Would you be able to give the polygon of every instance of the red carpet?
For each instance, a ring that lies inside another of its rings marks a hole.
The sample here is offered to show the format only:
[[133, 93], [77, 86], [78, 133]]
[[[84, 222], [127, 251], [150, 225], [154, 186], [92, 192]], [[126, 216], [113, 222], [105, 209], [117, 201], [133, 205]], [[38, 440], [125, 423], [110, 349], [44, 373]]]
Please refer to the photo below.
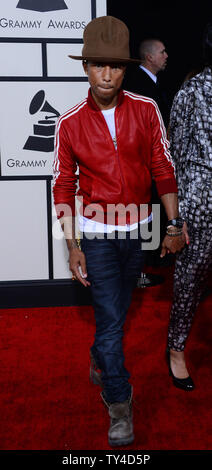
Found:
[[[1, 353], [0, 386], [1, 413], [0, 428], [0, 450], [28, 450], [106, 450], [110, 448], [107, 442], [107, 432], [109, 419], [99, 394], [100, 388], [89, 383], [89, 349], [92, 343], [94, 331], [94, 320], [92, 307], [59, 308], [45, 308], [0, 310], [0, 347]], [[167, 326], [171, 302], [172, 276], [169, 268], [164, 268], [166, 283], [152, 288], [135, 290], [126, 325], [125, 347], [126, 365], [130, 369], [134, 391], [134, 404], [135, 442], [125, 449], [171, 450], [212, 449], [211, 416], [212, 403], [211, 352], [211, 315], [212, 299], [209, 295], [200, 305], [187, 347], [187, 356], [189, 368], [196, 385], [195, 391], [189, 393], [176, 389], [169, 378], [164, 356]]]

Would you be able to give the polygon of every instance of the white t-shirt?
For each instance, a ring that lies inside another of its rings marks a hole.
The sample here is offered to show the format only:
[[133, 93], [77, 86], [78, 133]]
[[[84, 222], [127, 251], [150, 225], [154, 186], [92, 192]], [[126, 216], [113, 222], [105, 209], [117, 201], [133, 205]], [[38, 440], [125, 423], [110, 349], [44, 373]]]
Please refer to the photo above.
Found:
[[109, 131], [111, 135], [115, 148], [117, 148], [116, 136], [115, 121], [115, 107], [107, 110], [101, 110], [102, 113], [105, 119], [108, 126]]

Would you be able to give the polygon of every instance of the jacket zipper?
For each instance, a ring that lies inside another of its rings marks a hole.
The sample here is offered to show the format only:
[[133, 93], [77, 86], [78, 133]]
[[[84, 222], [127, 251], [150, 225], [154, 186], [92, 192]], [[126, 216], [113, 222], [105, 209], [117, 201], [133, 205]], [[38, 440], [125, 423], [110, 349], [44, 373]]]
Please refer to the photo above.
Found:
[[[115, 150], [117, 157], [120, 173], [122, 183], [124, 194], [125, 204], [128, 204], [126, 199], [125, 196], [125, 192], [127, 196], [128, 194], [127, 188], [125, 184], [123, 175], [121, 167], [119, 154], [118, 149], [118, 137], [116, 121], [116, 115], [117, 107], [115, 110], [114, 122], [115, 120], [115, 128], [116, 142], [116, 146]], [[129, 198], [127, 197], [127, 199]]]
[[[115, 154], [116, 157], [118, 161], [118, 163], [120, 174], [122, 184], [124, 195], [125, 198], [125, 192], [127, 195], [127, 190], [126, 186], [124, 182], [123, 174], [121, 168], [119, 155], [118, 150], [118, 138], [117, 134], [116, 117], [116, 108], [115, 110], [115, 114], [114, 118], [115, 124], [116, 146], [116, 148], [115, 149], [114, 143], [109, 130], [106, 122], [104, 117], [101, 112], [101, 114], [102, 118], [107, 129], [107, 134], [109, 134], [109, 137], [113, 147]], [[126, 200], [126, 197], [125, 200], [125, 204], [128, 204]], [[124, 189], [125, 187], [125, 191]]]

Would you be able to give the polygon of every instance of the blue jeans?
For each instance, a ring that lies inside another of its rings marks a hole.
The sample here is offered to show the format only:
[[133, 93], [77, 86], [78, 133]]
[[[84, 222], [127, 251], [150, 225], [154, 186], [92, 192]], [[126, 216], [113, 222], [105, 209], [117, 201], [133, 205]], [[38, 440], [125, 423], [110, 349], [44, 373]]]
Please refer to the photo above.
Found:
[[88, 274], [88, 279], [91, 283], [91, 288], [96, 324], [96, 329], [95, 340], [91, 350], [98, 366], [102, 372], [101, 376], [104, 386], [104, 396], [106, 400], [111, 403], [125, 401], [131, 395], [131, 386], [128, 380], [130, 376], [124, 365], [124, 357], [122, 345], [123, 327], [126, 317], [127, 311], [130, 305], [132, 291], [135, 286], [136, 280], [140, 275], [143, 265], [143, 254], [141, 248], [141, 241], [140, 234], [138, 239], [130, 239], [130, 232], [127, 232], [126, 239], [108, 239], [105, 234], [104, 239], [90, 239], [83, 238], [81, 241], [81, 247], [86, 257], [86, 261]]

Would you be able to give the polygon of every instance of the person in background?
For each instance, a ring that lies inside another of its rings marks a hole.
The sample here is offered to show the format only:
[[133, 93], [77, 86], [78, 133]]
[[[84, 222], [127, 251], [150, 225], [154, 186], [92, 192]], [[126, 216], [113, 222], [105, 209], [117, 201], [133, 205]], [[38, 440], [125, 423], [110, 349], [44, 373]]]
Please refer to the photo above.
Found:
[[[56, 210], [64, 230], [69, 252], [69, 264], [71, 272], [85, 287], [90, 286], [93, 300], [96, 325], [95, 341], [91, 349], [90, 379], [103, 387], [101, 397], [109, 412], [110, 424], [108, 435], [110, 446], [130, 444], [134, 439], [132, 412], [132, 387], [129, 381], [130, 374], [125, 367], [122, 341], [124, 324], [131, 301], [132, 291], [143, 264], [142, 227], [147, 224], [149, 211], [143, 211], [143, 205], [147, 208], [151, 197], [151, 182], [153, 174], [162, 201], [166, 210], [170, 225], [162, 244], [162, 257], [169, 251], [175, 253], [185, 245], [185, 234], [172, 224], [178, 217], [177, 187], [171, 158], [165, 136], [165, 130], [155, 102], [122, 90], [122, 84], [127, 64], [131, 63], [129, 48], [129, 32], [127, 26], [121, 21], [109, 15], [92, 20], [86, 27], [83, 34], [84, 44], [81, 56], [69, 56], [74, 59], [81, 60], [90, 85], [88, 97], [59, 118], [55, 141], [54, 182], [54, 198]], [[74, 225], [77, 163], [79, 167], [79, 189], [77, 194], [84, 198], [80, 213], [81, 251], [75, 239]], [[112, 208], [122, 205], [120, 213], [114, 212]]]
[[[141, 62], [139, 66], [133, 65], [128, 68], [124, 81], [124, 87], [132, 92], [152, 98], [157, 104], [160, 110], [166, 129], [168, 128], [171, 105], [171, 100], [159, 82], [158, 75], [166, 69], [168, 56], [164, 43], [160, 39], [150, 38], [146, 38], [140, 43], [139, 52]], [[158, 249], [146, 252], [145, 264], [150, 266], [157, 267], [164, 264], [168, 265], [173, 263], [173, 255], [169, 254], [166, 256], [166, 260], [161, 260], [160, 256], [161, 246]], [[162, 241], [166, 230], [167, 217], [163, 206], [158, 195], [156, 186], [154, 180], [152, 182], [152, 204], [160, 204], [160, 210], [161, 224], [160, 237]], [[137, 287], [150, 287], [158, 284], [164, 281], [163, 276], [143, 272], [137, 282]]]
[[147, 38], [140, 43], [139, 51], [140, 59], [140, 65], [137, 66], [133, 65], [128, 68], [124, 82], [124, 86], [126, 86], [127, 90], [152, 98], [158, 105], [166, 128], [168, 127], [171, 104], [167, 94], [161, 84], [158, 75], [166, 69], [168, 56], [164, 43], [158, 39]]
[[175, 162], [179, 196], [179, 206], [180, 214], [187, 224], [190, 241], [176, 258], [174, 278], [174, 296], [168, 331], [168, 340], [167, 357], [169, 368], [169, 372], [172, 377], [174, 385], [186, 391], [194, 390], [194, 383], [189, 374], [185, 361], [184, 350], [196, 310], [206, 285], [208, 273], [211, 268], [212, 258], [212, 175], [212, 23], [208, 23], [203, 36], [204, 68], [202, 72], [185, 81], [174, 99], [170, 117], [170, 141], [172, 154]]

